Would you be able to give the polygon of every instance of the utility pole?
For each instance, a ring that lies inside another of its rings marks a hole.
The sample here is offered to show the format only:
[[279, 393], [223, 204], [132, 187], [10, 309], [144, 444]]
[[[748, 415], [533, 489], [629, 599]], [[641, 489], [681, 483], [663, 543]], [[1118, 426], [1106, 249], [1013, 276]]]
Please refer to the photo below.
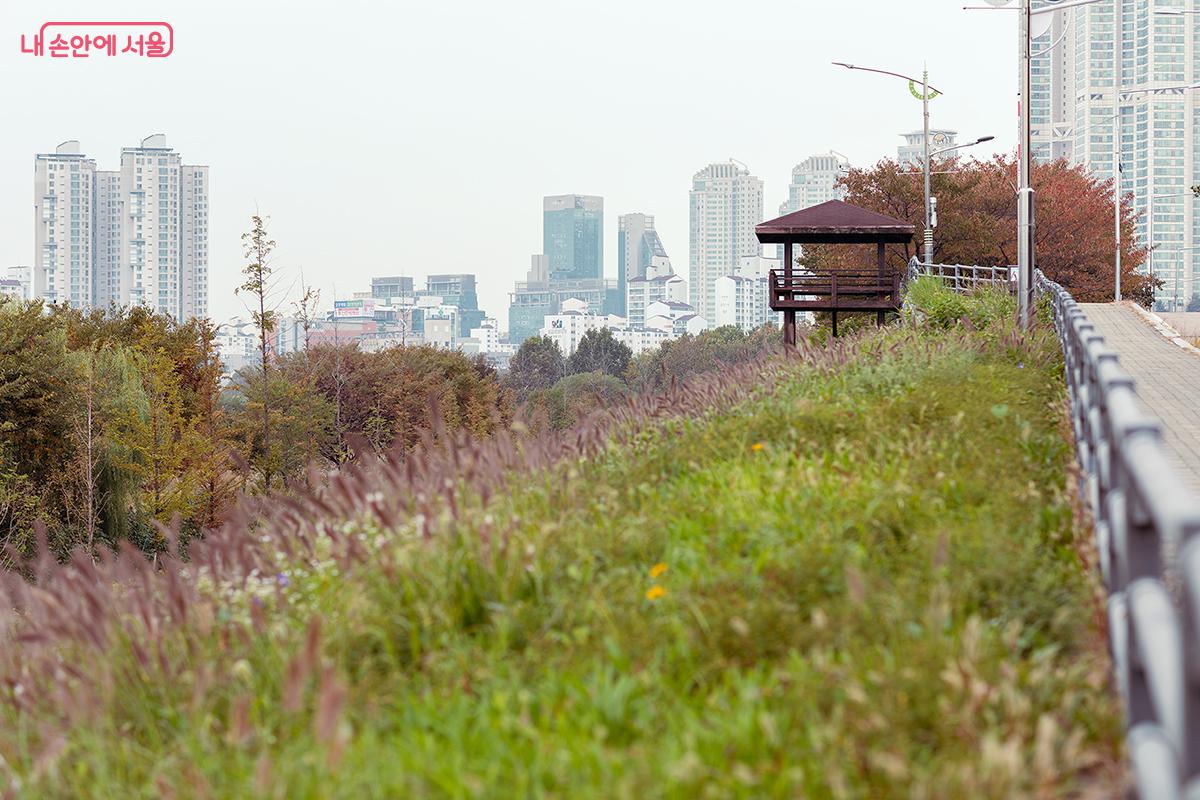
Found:
[[1031, 26], [1032, 0], [1022, 0], [1020, 14], [1021, 65], [1020, 108], [1020, 147], [1018, 169], [1018, 311], [1019, 324], [1023, 328], [1028, 328], [1032, 320], [1032, 300], [1035, 263], [1034, 242], [1034, 194], [1031, 184], [1031, 121], [1030, 108], [1031, 86]]
[[924, 135], [923, 140], [924, 188], [925, 215], [924, 246], [925, 264], [933, 264], [933, 238], [932, 215], [931, 190], [930, 138], [929, 96], [928, 71], [926, 67], [923, 71], [923, 90], [922, 94]]
[[1122, 128], [1121, 111], [1123, 36], [1123, 25], [1122, 2], [1114, 2], [1115, 21], [1114, 48], [1114, 121], [1113, 154], [1114, 210], [1115, 260], [1114, 301], [1119, 304], [1121, 300], [1121, 159], [1122, 152], [1121, 141]]

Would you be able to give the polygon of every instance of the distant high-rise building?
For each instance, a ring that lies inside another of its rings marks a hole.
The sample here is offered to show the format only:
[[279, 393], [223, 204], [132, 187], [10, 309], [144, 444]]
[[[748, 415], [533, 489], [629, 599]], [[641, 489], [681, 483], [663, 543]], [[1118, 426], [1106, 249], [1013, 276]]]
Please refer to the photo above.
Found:
[[371, 298], [385, 302], [389, 302], [397, 298], [412, 298], [414, 294], [414, 282], [412, 277], [404, 276], [383, 276], [371, 278]]
[[624, 294], [615, 281], [605, 279], [603, 267], [603, 199], [595, 196], [563, 195], [545, 197], [543, 208], [543, 253], [533, 256], [526, 281], [517, 282], [510, 297], [509, 320], [509, 339], [515, 346], [539, 331], [546, 316], [558, 313], [564, 300], [576, 299], [609, 313], [623, 303]]
[[93, 304], [103, 308], [113, 305], [122, 305], [121, 265], [122, 201], [120, 186], [120, 171], [97, 171], [95, 175], [94, 224], [94, 265]]
[[[906, 142], [898, 147], [898, 161], [902, 166], [921, 167], [924, 155], [924, 130], [918, 130], [902, 134]], [[957, 131], [946, 129], [936, 129], [930, 128], [930, 152], [947, 147], [953, 147], [956, 143]]]
[[549, 279], [556, 280], [603, 279], [603, 198], [596, 196], [575, 195], [545, 196], [543, 208], [543, 252], [549, 259]]
[[209, 285], [208, 219], [209, 211], [209, 170], [207, 166], [181, 165], [180, 179], [181, 199], [179, 216], [181, 292], [179, 317], [183, 319], [208, 318]]
[[35, 252], [33, 276], [33, 294], [50, 302], [64, 302], [76, 308], [87, 308], [93, 304], [94, 259], [93, 206], [95, 195], [95, 161], [81, 154], [79, 141], [69, 140], [59, 145], [54, 154], [38, 154], [35, 158], [34, 206], [35, 210]]
[[122, 148], [120, 183], [125, 228], [121, 250], [122, 302], [140, 304], [179, 319], [207, 315], [208, 269], [207, 236], [208, 194], [207, 167], [185, 166], [180, 155], [166, 145], [166, 136], [156, 134], [142, 140], [138, 147]]
[[[1109, 179], [1119, 170], [1121, 194], [1132, 193], [1135, 210], [1139, 213], [1138, 240], [1152, 246], [1152, 271], [1165, 285], [1156, 292], [1159, 304], [1181, 310], [1198, 292], [1200, 208], [1189, 187], [1200, 182], [1200, 103], [1192, 86], [1200, 81], [1200, 14], [1186, 13], [1194, 4], [1163, 2], [1132, 3], [1104, 1], [1054, 14], [1051, 28], [1035, 41], [1035, 50], [1048, 50], [1048, 55], [1035, 58], [1031, 79], [1031, 154], [1040, 161], [1062, 156], [1087, 167], [1096, 178]], [[1120, 88], [1119, 117], [1115, 99]]]
[[457, 337], [468, 338], [471, 330], [481, 324], [486, 315], [479, 307], [476, 286], [476, 276], [472, 274], [442, 274], [427, 276], [426, 294], [430, 296], [439, 296], [445, 304], [458, 308], [457, 318], [459, 327]]
[[732, 273], [742, 256], [760, 255], [760, 248], [753, 227], [763, 219], [763, 182], [733, 161], [712, 164], [694, 175], [690, 198], [690, 279], [689, 284], [691, 303], [699, 316], [707, 320], [716, 319], [716, 278]]
[[639, 213], [618, 216], [618, 265], [617, 286], [623, 297], [610, 312], [623, 316], [627, 313], [626, 298], [626, 290], [629, 280], [645, 276], [649, 267], [657, 259], [667, 259], [667, 253], [655, 228], [653, 216]]
[[[1049, 18], [1043, 17], [1049, 24], [1049, 29], [1033, 40], [1033, 51], [1044, 55], [1036, 55], [1031, 61], [1031, 154], [1035, 160], [1044, 162], [1059, 158], [1071, 158], [1071, 142], [1069, 131], [1073, 120], [1075, 99], [1073, 93], [1075, 66], [1066, 40], [1070, 26], [1070, 15], [1055, 13]], [[1109, 67], [1111, 71], [1111, 53], [1112, 27], [1107, 28], [1109, 47]], [[1048, 4], [1044, 0], [1034, 0], [1035, 8]]]
[[526, 339], [537, 334], [542, 326], [546, 316], [559, 313], [565, 300], [573, 299], [587, 303], [593, 310], [610, 308], [615, 290], [615, 281], [600, 279], [550, 279], [549, 274], [550, 257], [539, 254], [531, 256], [531, 267], [527, 274], [527, 279], [516, 283], [510, 297], [508, 337], [511, 343], [518, 345]]
[[828, 153], [813, 155], [793, 167], [788, 193], [788, 199], [780, 205], [779, 214], [781, 216], [834, 199], [844, 200], [846, 193], [845, 188], [838, 185], [838, 180], [849, 168], [848, 159], [833, 151]]
[[183, 165], [180, 156], [168, 147], [162, 134], [144, 139], [139, 147], [122, 149], [120, 172], [97, 171], [93, 160], [81, 155], [78, 141], [63, 142], [54, 154], [42, 154], [35, 157], [35, 212], [36, 242], [33, 295], [79, 307], [139, 304], [181, 320], [208, 316], [208, 167]]
[[[812, 155], [793, 168], [788, 191], [788, 199], [779, 206], [780, 217], [833, 199], [844, 200], [846, 195], [846, 189], [838, 185], [838, 180], [849, 168], [848, 159], [833, 151], [823, 154]], [[783, 245], [776, 245], [776, 258], [783, 260]], [[713, 322], [718, 325], [723, 323]]]

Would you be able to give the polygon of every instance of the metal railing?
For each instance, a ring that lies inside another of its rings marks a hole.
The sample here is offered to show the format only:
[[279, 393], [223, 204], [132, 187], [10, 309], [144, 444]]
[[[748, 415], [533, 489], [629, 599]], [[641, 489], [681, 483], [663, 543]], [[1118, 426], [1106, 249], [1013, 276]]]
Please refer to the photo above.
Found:
[[922, 276], [930, 276], [938, 278], [948, 287], [959, 292], [968, 292], [983, 286], [1001, 287], [1015, 292], [1016, 282], [1016, 266], [994, 266], [990, 267], [954, 264], [933, 264], [921, 262], [915, 257], [910, 260], [906, 279], [910, 281]]
[[1049, 300], [1065, 361], [1066, 385], [1081, 477], [1079, 488], [1093, 515], [1102, 576], [1108, 593], [1107, 610], [1115, 678], [1126, 710], [1127, 744], [1136, 796], [1145, 800], [1200, 798], [1200, 536], [1200, 502], [1168, 459], [1161, 441], [1160, 424], [1140, 406], [1133, 379], [1122, 369], [1117, 352], [1113, 351], [1068, 292], [1038, 271], [1034, 289]]

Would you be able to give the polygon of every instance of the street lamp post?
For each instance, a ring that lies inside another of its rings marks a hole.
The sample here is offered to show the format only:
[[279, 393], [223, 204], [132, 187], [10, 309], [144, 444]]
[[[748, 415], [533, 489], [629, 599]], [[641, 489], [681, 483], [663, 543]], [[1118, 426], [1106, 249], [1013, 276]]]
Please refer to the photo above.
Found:
[[1023, 328], [1029, 328], [1032, 318], [1032, 308], [1033, 278], [1035, 266], [1034, 235], [1034, 194], [1031, 184], [1031, 68], [1032, 48], [1031, 25], [1032, 0], [1021, 0], [1020, 18], [1021, 67], [1020, 106], [1020, 135], [1018, 173], [1018, 309], [1019, 324]]
[[831, 62], [835, 65], [844, 67], [851, 70], [869, 71], [901, 78], [908, 81], [910, 90], [915, 96], [915, 86], [919, 83], [922, 87], [920, 98], [923, 104], [924, 201], [925, 221], [924, 246], [925, 263], [932, 263], [932, 207], [930, 191], [929, 110], [929, 101], [942, 93], [929, 85], [927, 68], [923, 73], [921, 81], [899, 73], [884, 70], [859, 66], [843, 62]]

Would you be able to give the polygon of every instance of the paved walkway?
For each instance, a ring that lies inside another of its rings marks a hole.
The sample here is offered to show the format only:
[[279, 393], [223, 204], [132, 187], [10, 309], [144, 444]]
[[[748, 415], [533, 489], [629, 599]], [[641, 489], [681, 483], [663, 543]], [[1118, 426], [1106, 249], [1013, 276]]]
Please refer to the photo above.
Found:
[[1185, 350], [1167, 340], [1142, 316], [1130, 307], [1113, 304], [1080, 304], [1083, 311], [1105, 338], [1108, 345], [1118, 353], [1122, 367], [1135, 379], [1137, 393], [1147, 411], [1158, 417], [1163, 427], [1163, 440], [1168, 456], [1179, 469], [1182, 478], [1200, 494], [1200, 354]]

